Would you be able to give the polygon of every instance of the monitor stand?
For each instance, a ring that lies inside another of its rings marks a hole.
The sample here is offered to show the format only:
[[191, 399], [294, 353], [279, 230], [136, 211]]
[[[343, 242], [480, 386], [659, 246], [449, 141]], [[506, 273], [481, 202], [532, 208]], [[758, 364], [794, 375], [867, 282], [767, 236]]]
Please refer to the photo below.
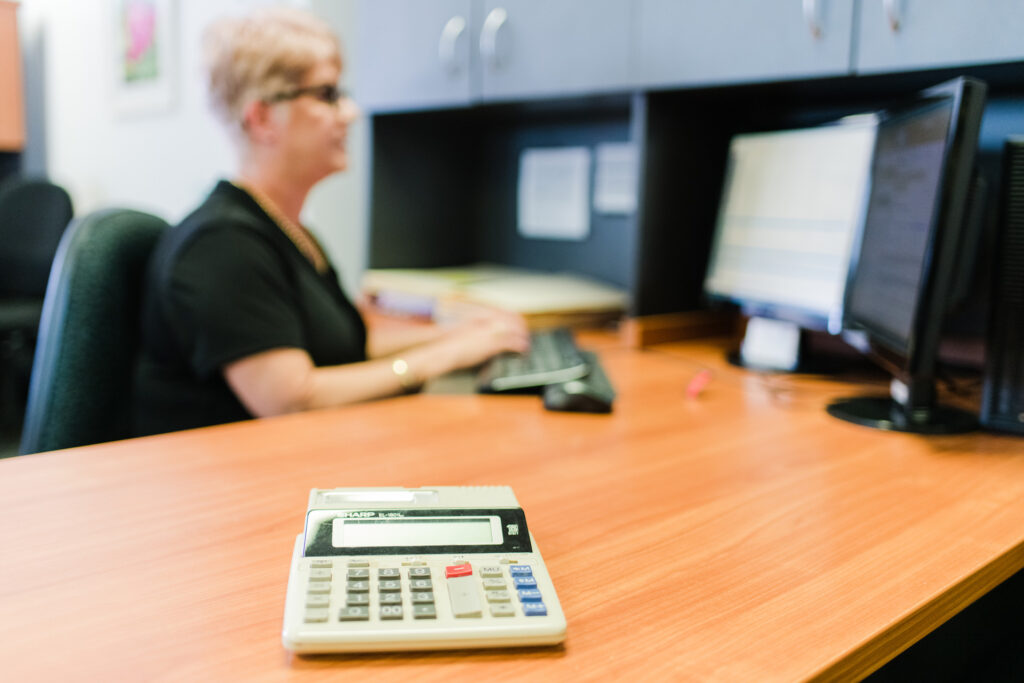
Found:
[[810, 374], [835, 374], [849, 368], [851, 360], [815, 353], [813, 348], [808, 348], [808, 333], [794, 323], [765, 318], [751, 317], [748, 322], [740, 349], [729, 352], [726, 358], [731, 364], [756, 371]]
[[977, 417], [969, 412], [950, 406], [941, 405], [936, 402], [933, 382], [917, 382], [918, 386], [916, 391], [897, 379], [893, 379], [890, 388], [891, 397], [867, 396], [839, 400], [827, 406], [827, 412], [834, 417], [860, 425], [884, 430], [923, 434], [954, 434], [970, 432], [978, 428]]

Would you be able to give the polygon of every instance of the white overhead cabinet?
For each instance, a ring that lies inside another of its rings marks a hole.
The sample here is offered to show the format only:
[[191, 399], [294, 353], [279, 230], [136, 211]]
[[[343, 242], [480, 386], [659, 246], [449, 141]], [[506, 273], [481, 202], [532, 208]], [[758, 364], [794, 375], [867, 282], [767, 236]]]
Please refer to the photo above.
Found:
[[859, 43], [855, 59], [855, 71], [860, 74], [960, 66], [993, 62], [1018, 61], [1024, 59], [1024, 3], [1019, 0], [860, 0]]
[[472, 66], [470, 27], [473, 0], [360, 0], [356, 14], [357, 27], [355, 48], [359, 51], [356, 63], [355, 94], [360, 105], [369, 110], [417, 109], [468, 105], [472, 100]]
[[632, 81], [639, 87], [667, 88], [844, 75], [849, 73], [854, 0], [728, 0], [713, 2], [705, 0], [634, 0], [633, 44], [634, 60]]
[[358, 6], [358, 72], [355, 94], [364, 108], [376, 111], [432, 108], [464, 105], [476, 102], [583, 95], [628, 88], [631, 3], [627, 0], [434, 0], [361, 0]]

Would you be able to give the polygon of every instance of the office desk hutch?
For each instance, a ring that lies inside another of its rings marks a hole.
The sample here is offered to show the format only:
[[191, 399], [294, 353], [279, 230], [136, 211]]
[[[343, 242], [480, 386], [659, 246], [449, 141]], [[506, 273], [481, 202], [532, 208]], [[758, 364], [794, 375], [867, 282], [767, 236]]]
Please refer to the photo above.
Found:
[[[820, 379], [759, 375], [725, 365], [720, 343], [672, 343], [639, 352], [597, 335], [580, 341], [598, 349], [620, 396], [612, 416], [545, 413], [536, 397], [417, 395], [336, 409], [9, 459], [0, 463], [0, 657], [5, 680], [325, 680], [347, 675], [383, 680], [613, 680], [797, 680], [859, 677], [875, 669], [1024, 566], [1024, 459], [1019, 439], [980, 433], [938, 439], [880, 432], [836, 421], [823, 411], [827, 400], [865, 387]], [[311, 487], [457, 485], [510, 484], [527, 512], [568, 619], [567, 641], [557, 648], [313, 657], [290, 656], [281, 646], [282, 613], [291, 550]], [[686, 385], [705, 368], [715, 375], [698, 397], [687, 396]]]

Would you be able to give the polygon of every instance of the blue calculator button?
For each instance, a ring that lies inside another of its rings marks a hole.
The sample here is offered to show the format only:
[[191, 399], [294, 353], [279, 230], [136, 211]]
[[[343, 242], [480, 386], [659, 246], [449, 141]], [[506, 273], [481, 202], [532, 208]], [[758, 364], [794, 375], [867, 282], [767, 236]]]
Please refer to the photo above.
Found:
[[541, 591], [536, 589], [523, 589], [517, 591], [520, 602], [540, 602], [542, 599]]
[[514, 587], [518, 589], [536, 588], [537, 584], [536, 579], [532, 576], [522, 576], [513, 578]]
[[547, 616], [547, 611], [546, 606], [541, 602], [534, 602], [530, 603], [523, 603], [522, 606], [524, 616]]
[[532, 569], [530, 565], [509, 565], [509, 573], [511, 577], [527, 577], [532, 576]]

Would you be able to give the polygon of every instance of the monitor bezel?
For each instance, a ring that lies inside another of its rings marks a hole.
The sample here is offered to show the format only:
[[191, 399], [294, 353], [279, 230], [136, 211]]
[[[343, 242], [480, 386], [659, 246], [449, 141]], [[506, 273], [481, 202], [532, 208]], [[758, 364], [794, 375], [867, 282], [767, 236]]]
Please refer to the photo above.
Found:
[[[948, 312], [949, 298], [958, 275], [956, 269], [958, 247], [964, 230], [974, 173], [979, 131], [985, 104], [986, 85], [982, 82], [968, 77], [960, 77], [921, 91], [910, 101], [884, 111], [879, 126], [922, 114], [943, 103], [951, 103], [952, 109], [942, 164], [937, 202], [929, 230], [911, 326], [906, 340], [900, 339], [857, 311], [851, 303], [861, 257], [860, 249], [867, 225], [863, 225], [851, 256], [844, 292], [843, 328], [863, 334], [871, 356], [897, 379], [908, 384], [915, 378], [932, 376], [937, 358], [941, 330]], [[864, 217], [866, 223], [871, 208], [868, 203]]]
[[[854, 114], [817, 125], [738, 133], [731, 138], [729, 145], [730, 152], [727, 162], [712, 239], [703, 287], [703, 295], [706, 302], [713, 307], [736, 306], [743, 315], [750, 317], [761, 317], [793, 323], [802, 329], [837, 335], [841, 333], [844, 316], [845, 295], [827, 312], [796, 305], [724, 292], [714, 291], [708, 288], [708, 279], [712, 269], [721, 228], [721, 219], [728, 198], [727, 191], [734, 169], [731, 150], [735, 140], [742, 137], [768, 136], [826, 130], [834, 128], [877, 128], [878, 119], [874, 112]], [[853, 256], [859, 240], [859, 233], [863, 222], [870, 190], [870, 163], [863, 193], [859, 201], [851, 239], [848, 260]]]

